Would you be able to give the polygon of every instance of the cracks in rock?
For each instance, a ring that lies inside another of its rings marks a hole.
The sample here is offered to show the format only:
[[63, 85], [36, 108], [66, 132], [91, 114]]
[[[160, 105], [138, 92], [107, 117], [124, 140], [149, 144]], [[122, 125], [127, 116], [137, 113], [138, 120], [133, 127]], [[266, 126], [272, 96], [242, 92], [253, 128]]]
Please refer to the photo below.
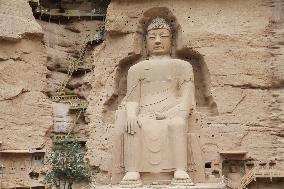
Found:
[[244, 146], [242, 144], [245, 137], [247, 137], [249, 135], [249, 131], [246, 131], [242, 137], [240, 138], [238, 143], [236, 143], [234, 148], [240, 147]]
[[235, 106], [232, 110], [227, 112], [228, 113], [230, 114], [234, 112], [241, 103], [243, 102], [247, 95], [244, 95]]
[[224, 84], [224, 86], [229, 86], [234, 88], [249, 89], [257, 89], [262, 90], [277, 89], [284, 88], [284, 84], [275, 85], [271, 85], [263, 86], [251, 84], [239, 84], [241, 85], [233, 84]]
[[279, 131], [279, 133], [271, 133], [271, 135], [278, 136], [279, 137], [283, 137], [284, 139], [284, 129], [283, 131]]
[[12, 59], [14, 61], [22, 61], [26, 63], [28, 62], [24, 61], [20, 56], [18, 57], [14, 57], [16, 58], [11, 57], [10, 59]]
[[0, 100], [0, 103], [2, 101], [13, 100], [24, 94], [31, 91], [28, 90], [23, 88], [18, 94], [8, 98], [4, 98], [3, 100]]
[[0, 63], [2, 61], [6, 61], [10, 59], [8, 58], [6, 58], [0, 57]]
[[213, 73], [215, 74], [211, 74], [212, 76], [221, 77], [236, 76], [244, 75], [249, 76], [253, 76], [256, 74], [248, 73], [238, 73], [224, 74], [219, 74]]

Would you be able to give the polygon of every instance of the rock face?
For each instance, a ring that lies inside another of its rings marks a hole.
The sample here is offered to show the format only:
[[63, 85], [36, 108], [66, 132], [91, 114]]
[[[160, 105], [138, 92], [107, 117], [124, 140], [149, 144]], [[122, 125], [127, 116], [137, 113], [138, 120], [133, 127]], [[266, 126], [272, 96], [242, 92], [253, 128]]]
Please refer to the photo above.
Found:
[[[66, 133], [73, 121], [76, 115], [68, 114], [69, 108], [64, 106], [53, 103], [48, 97], [48, 95], [57, 95], [57, 91], [63, 82], [67, 77], [68, 65], [67, 57], [76, 56], [84, 41], [86, 34], [91, 31], [96, 31], [98, 22], [94, 21], [78, 21], [77, 23], [66, 25], [60, 25], [37, 20], [33, 16], [33, 14], [28, 2], [24, 0], [7, 1], [1, 0], [0, 3], [0, 71], [0, 132], [0, 162], [5, 168], [1, 174], [4, 175], [0, 181], [3, 187], [29, 186], [33, 185], [40, 186], [35, 180], [30, 179], [29, 173], [31, 172], [34, 158], [38, 157], [38, 153], [42, 155], [41, 160], [43, 160], [44, 152], [48, 150], [51, 144], [52, 131], [59, 133]], [[87, 96], [90, 89], [90, 85], [85, 85], [88, 81], [87, 76], [82, 78], [81, 75], [77, 75], [70, 86], [69, 91], [75, 90], [80, 94]], [[85, 140], [87, 129], [84, 118], [81, 114], [77, 121], [77, 127], [73, 129], [77, 134]], [[43, 166], [42, 164], [39, 170], [34, 170], [36, 174], [41, 173]], [[76, 30], [76, 32], [70, 31], [69, 26]]]
[[[47, 70], [45, 65], [46, 59], [44, 46], [41, 42], [43, 34], [41, 28], [33, 17], [29, 4], [25, 1], [1, 1], [1, 5], [0, 9], [1, 19], [0, 43], [1, 47], [0, 52], [0, 70], [1, 74], [0, 83], [0, 99], [1, 113], [0, 117], [1, 121], [1, 133], [2, 149], [15, 150], [25, 150], [39, 148], [43, 148], [45, 141], [45, 134], [52, 125], [52, 112], [51, 103], [43, 93], [43, 90], [46, 84], [46, 76]], [[26, 39], [27, 35], [37, 37], [32, 39]]]
[[15, 0], [9, 1], [1, 0], [0, 3], [1, 7], [0, 8], [0, 39], [10, 40], [15, 41], [17, 41], [23, 38], [37, 37], [41, 37], [43, 36], [43, 32], [41, 27], [40, 26], [35, 20], [31, 12], [31, 8], [27, 2], [28, 1], [22, 0]]
[[[79, 75], [71, 79], [65, 92], [71, 92], [88, 99], [89, 106], [85, 114], [87, 117], [79, 120], [76, 132], [86, 136], [89, 130], [89, 137], [87, 143], [89, 165], [100, 170], [95, 181], [101, 184], [117, 183], [113, 176], [124, 172], [123, 166], [114, 167], [113, 146], [115, 112], [126, 94], [126, 84], [127, 72], [130, 66], [145, 58], [143, 31], [144, 24], [153, 17], [160, 16], [172, 19], [177, 29], [175, 57], [189, 62], [193, 65], [197, 105], [196, 120], [192, 120], [191, 131], [199, 141], [195, 143], [201, 151], [201, 169], [205, 170], [207, 180], [212, 179], [213, 174], [219, 174], [223, 164], [230, 163], [222, 161], [234, 153], [246, 154], [246, 161], [251, 160], [258, 163], [276, 162], [276, 167], [284, 167], [284, 161], [284, 50], [284, 4], [278, 0], [251, 0], [247, 1], [235, 0], [209, 0], [205, 1], [183, 0], [155, 0], [151, 1], [133, 0], [113, 0], [109, 6], [106, 22], [107, 37], [105, 41], [93, 51], [95, 70], [83, 76]], [[35, 20], [26, 0], [0, 0], [0, 132], [1, 150], [16, 150], [47, 149], [50, 144], [50, 136], [54, 123], [53, 104], [46, 95], [55, 95], [61, 84], [67, 77], [67, 57], [76, 58], [83, 42], [85, 34], [89, 31], [96, 30], [98, 23], [80, 21], [67, 25], [59, 25]], [[193, 168], [189, 174], [194, 174]], [[224, 169], [223, 173], [229, 170]]]
[[[113, 169], [112, 160], [112, 145], [115, 111], [125, 95], [127, 69], [144, 57], [143, 40], [140, 33], [144, 22], [156, 16], [168, 16], [174, 19], [179, 27], [177, 49], [177, 57], [201, 65], [201, 82], [205, 83], [207, 91], [203, 92], [205, 97], [211, 98], [211, 102], [206, 104], [199, 103], [197, 109], [199, 126], [193, 126], [191, 132], [198, 134], [200, 139], [200, 147], [202, 151], [203, 162], [221, 162], [223, 157], [219, 152], [227, 151], [236, 152], [247, 151], [246, 156], [259, 162], [267, 161], [271, 159], [276, 160], [279, 167], [284, 166], [283, 121], [283, 77], [284, 69], [282, 64], [283, 60], [283, 3], [276, 1], [216, 1], [212, 0], [206, 1], [158, 1], [112, 1], [109, 7], [106, 23], [107, 39], [94, 53], [96, 67], [92, 83], [92, 89], [89, 99], [90, 104], [87, 111], [91, 134], [88, 143], [88, 152], [91, 165], [100, 167], [101, 172], [98, 176], [98, 182], [109, 183]], [[214, 113], [208, 114], [208, 108], [211, 112], [215, 106]]]
[[[41, 172], [42, 166], [38, 169], [34, 164], [34, 160], [40, 153], [43, 160], [44, 150], [49, 144], [49, 140], [48, 136], [53, 125], [51, 102], [44, 93], [44, 89], [46, 85], [46, 75], [48, 71], [46, 67], [46, 55], [45, 48], [42, 42], [43, 37], [43, 33], [41, 28], [32, 15], [31, 9], [26, 1], [1, 1], [0, 4], [0, 47], [0, 121], [0, 129], [1, 151], [0, 158], [2, 170], [1, 187], [6, 188], [15, 187], [19, 185], [43, 185], [31, 179], [29, 175], [32, 169], [37, 172]], [[25, 179], [16, 179], [21, 176]]]

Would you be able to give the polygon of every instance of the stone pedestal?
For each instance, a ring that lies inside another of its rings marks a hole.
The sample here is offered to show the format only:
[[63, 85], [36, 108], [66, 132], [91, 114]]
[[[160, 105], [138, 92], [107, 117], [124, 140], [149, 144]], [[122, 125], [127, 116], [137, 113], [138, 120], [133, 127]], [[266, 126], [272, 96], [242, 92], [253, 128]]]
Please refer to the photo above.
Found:
[[[150, 185], [145, 185], [141, 187], [135, 188], [138, 189], [225, 189], [226, 187], [224, 183], [197, 183], [193, 186], [181, 186], [163, 185], [158, 185], [160, 184], [154, 185], [156, 184]], [[96, 186], [96, 189], [124, 189], [117, 185], [102, 185], [100, 186]]]

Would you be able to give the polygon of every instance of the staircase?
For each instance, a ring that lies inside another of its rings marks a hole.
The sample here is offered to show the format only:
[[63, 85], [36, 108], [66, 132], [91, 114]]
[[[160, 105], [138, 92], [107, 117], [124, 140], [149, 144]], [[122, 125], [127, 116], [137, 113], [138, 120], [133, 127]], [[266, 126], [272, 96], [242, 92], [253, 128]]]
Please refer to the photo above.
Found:
[[257, 178], [270, 178], [271, 182], [273, 178], [284, 178], [284, 171], [282, 170], [278, 170], [274, 168], [267, 169], [256, 167], [251, 170], [242, 178], [239, 186], [238, 189], [245, 189], [247, 185], [251, 183], [254, 179], [255, 182]]
[[238, 189], [238, 188], [235, 184], [234, 185], [230, 179], [223, 176], [222, 179], [223, 183], [229, 188], [234, 189]]
[[70, 101], [70, 109], [73, 110], [81, 109], [85, 110], [88, 106], [88, 101], [86, 100], [78, 99], [80, 100], [76, 100]]
[[70, 80], [74, 72], [78, 70], [79, 66], [83, 64], [83, 61], [87, 47], [86, 42], [81, 50], [80, 49], [79, 58], [77, 60], [73, 61], [71, 61], [68, 67], [67, 78], [61, 85], [61, 86], [59, 90], [59, 94], [64, 94], [64, 90], [66, 86]]
[[252, 180], [255, 180], [255, 172], [256, 168], [251, 169], [247, 174], [245, 174], [242, 178], [240, 184], [238, 187], [238, 189], [242, 189], [246, 187], [248, 184], [252, 182]]
[[104, 29], [100, 29], [100, 31], [99, 31], [95, 34], [91, 34], [87, 35], [86, 39], [86, 43], [95, 44], [97, 44], [103, 41], [104, 37]]
[[104, 30], [102, 29], [93, 35], [87, 35], [84, 42], [83, 46], [80, 51], [79, 53], [79, 57], [74, 61], [72, 61], [70, 62], [68, 67], [67, 78], [61, 85], [58, 91], [60, 95], [64, 94], [64, 90], [71, 78], [74, 72], [82, 70], [87, 71], [91, 71], [93, 68], [93, 61], [92, 57], [90, 58], [85, 58], [86, 53], [88, 46], [89, 45], [94, 44], [98, 44], [103, 41], [104, 34]]
[[92, 56], [86, 58], [86, 53], [89, 46], [90, 45], [94, 44], [98, 44], [103, 41], [104, 34], [104, 30], [102, 28], [99, 32], [94, 35], [87, 35], [84, 42], [83, 47], [80, 49], [79, 56], [75, 61], [70, 61], [68, 68], [67, 77], [63, 82], [60, 87], [58, 91], [57, 90], [58, 94], [57, 96], [52, 96], [51, 95], [50, 100], [57, 103], [61, 103], [68, 104], [70, 110], [75, 110], [76, 114], [74, 118], [73, 123], [67, 135], [57, 135], [54, 137], [58, 139], [60, 138], [69, 136], [73, 130], [77, 123], [81, 115], [85, 110], [88, 106], [88, 101], [83, 99], [80, 99], [78, 95], [73, 94], [71, 95], [65, 94], [64, 90], [72, 77], [73, 73], [77, 71], [85, 71], [85, 73], [92, 70], [93, 68], [93, 60]]

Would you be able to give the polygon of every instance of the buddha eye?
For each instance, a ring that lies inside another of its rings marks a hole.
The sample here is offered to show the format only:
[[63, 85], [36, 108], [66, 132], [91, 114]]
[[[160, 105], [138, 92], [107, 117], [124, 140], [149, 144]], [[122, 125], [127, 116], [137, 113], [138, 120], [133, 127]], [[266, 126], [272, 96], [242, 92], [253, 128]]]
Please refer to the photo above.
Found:
[[169, 34], [165, 33], [161, 33], [161, 35], [160, 36], [164, 38], [167, 37], [169, 37]]
[[155, 39], [155, 36], [153, 35], [149, 35], [148, 38], [151, 39]]

